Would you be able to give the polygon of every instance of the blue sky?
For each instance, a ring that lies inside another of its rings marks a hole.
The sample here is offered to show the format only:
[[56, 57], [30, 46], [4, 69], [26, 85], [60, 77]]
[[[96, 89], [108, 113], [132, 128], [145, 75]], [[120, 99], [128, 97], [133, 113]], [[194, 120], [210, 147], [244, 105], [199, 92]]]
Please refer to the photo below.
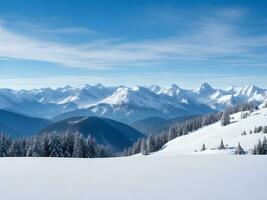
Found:
[[142, 85], [159, 84], [165, 86], [175, 83], [184, 88], [193, 88], [203, 82], [208, 82], [217, 87], [226, 87], [230, 85], [239, 85], [252, 84], [267, 88], [267, 1], [220, 1], [216, 0], [196, 1], [164, 1], [154, 0], [148, 1], [126, 0], [122, 1], [110, 0], [95, 1], [69, 0], [40, 0], [36, 1], [30, 0], [0, 0], [0, 87], [16, 88], [53, 87], [68, 85], [91, 84], [102, 83], [108, 85]]

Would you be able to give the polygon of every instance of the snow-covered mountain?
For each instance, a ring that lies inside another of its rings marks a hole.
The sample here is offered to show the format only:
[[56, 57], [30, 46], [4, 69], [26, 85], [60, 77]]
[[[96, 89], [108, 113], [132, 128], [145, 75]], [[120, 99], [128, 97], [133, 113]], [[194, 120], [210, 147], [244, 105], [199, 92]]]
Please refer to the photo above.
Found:
[[[220, 122], [215, 123], [204, 127], [186, 135], [178, 137], [174, 139], [167, 143], [161, 151], [155, 153], [155, 155], [186, 154], [233, 154], [239, 142], [242, 147], [246, 152], [250, 152], [254, 146], [258, 143], [259, 139], [263, 140], [267, 135], [264, 130], [265, 125], [267, 128], [267, 108], [262, 108], [259, 110], [257, 110], [251, 113], [245, 118], [241, 117], [242, 113], [241, 112], [231, 115], [231, 123], [226, 126], [221, 126]], [[219, 143], [222, 139], [226, 148], [222, 150], [218, 150]], [[262, 130], [254, 132], [255, 128], [262, 127]], [[206, 150], [202, 151], [200, 150], [205, 143]]]
[[187, 115], [208, 113], [214, 111], [205, 105], [195, 102], [188, 97], [178, 98], [179, 93], [178, 95], [177, 91], [167, 94], [160, 92], [156, 93], [144, 87], [139, 86], [137, 87], [121, 87], [116, 90], [112, 95], [106, 98], [94, 105], [89, 107], [90, 110], [100, 116], [112, 118], [117, 120], [126, 122], [131, 123], [138, 120], [150, 117], [155, 117], [172, 118]]
[[193, 90], [188, 90], [182, 89], [175, 85], [169, 88], [164, 88], [155, 85], [148, 87], [151, 91], [153, 91], [158, 94], [165, 94], [170, 96], [174, 96], [178, 99], [184, 101], [190, 99], [193, 101], [205, 104], [212, 108], [216, 110], [222, 110], [229, 106], [234, 106], [241, 103], [254, 101], [259, 104], [264, 102], [267, 98], [267, 90], [254, 86], [242, 86], [232, 87], [234, 86], [229, 87], [225, 90], [221, 89], [215, 89], [207, 83], [200, 84], [200, 86]]
[[147, 87], [138, 86], [134, 87], [127, 87], [123, 86], [117, 87], [107, 87], [100, 84], [92, 86], [90, 85], [82, 85], [78, 87], [72, 87], [68, 86], [55, 89], [48, 88], [28, 90], [22, 90], [0, 89], [0, 109], [4, 109], [13, 111], [36, 117], [51, 118], [66, 113], [66, 116], [89, 115], [101, 116], [127, 122], [131, 122], [149, 117], [157, 117], [170, 118], [184, 115], [201, 114], [209, 112], [213, 110], [221, 110], [228, 106], [231, 106], [248, 101], [254, 101], [258, 103], [264, 102], [267, 97], [267, 90], [252, 86], [230, 87], [225, 90], [219, 89], [215, 89], [207, 83], [204, 83], [194, 90], [189, 90], [183, 89], [174, 84], [170, 87], [163, 87], [155, 85]]
[[39, 117], [51, 118], [60, 114], [71, 111], [88, 107], [88, 106], [101, 100], [112, 94], [116, 89], [115, 87], [105, 87], [100, 84], [94, 86], [86, 85], [82, 85], [78, 87], [72, 87], [68, 86], [55, 89], [47, 88], [28, 90], [20, 90], [0, 89], [0, 108], [3, 109], [11, 110], [22, 113], [32, 116]]

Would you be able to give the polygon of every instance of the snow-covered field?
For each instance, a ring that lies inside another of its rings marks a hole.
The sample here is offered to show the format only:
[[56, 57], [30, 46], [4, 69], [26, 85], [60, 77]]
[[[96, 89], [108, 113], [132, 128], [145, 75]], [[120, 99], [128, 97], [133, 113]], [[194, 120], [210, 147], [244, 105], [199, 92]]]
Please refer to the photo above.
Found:
[[[267, 108], [263, 108], [259, 110], [252, 113], [251, 115], [244, 119], [241, 119], [241, 113], [237, 113], [232, 115], [231, 124], [223, 127], [220, 124], [220, 122], [207, 126], [189, 134], [184, 136], [179, 137], [167, 143], [161, 151], [154, 153], [154, 155], [160, 155], [193, 154], [229, 154], [233, 153], [235, 147], [240, 143], [244, 150], [248, 151], [254, 147], [257, 143], [259, 139], [263, 139], [267, 134], [260, 133], [254, 134], [255, 133], [249, 134], [250, 130], [254, 131], [255, 126], [267, 126]], [[221, 139], [223, 139], [224, 144], [228, 145], [228, 149], [224, 150], [213, 150], [219, 146]], [[200, 152], [203, 142], [208, 150]], [[243, 136], [240, 134], [245, 130], [247, 134]]]
[[7, 200], [86, 200], [90, 199], [97, 200], [177, 200], [222, 200], [229, 199], [239, 200], [266, 199], [267, 169], [267, 157], [261, 156], [200, 156], [181, 155], [177, 156], [156, 156], [119, 158], [105, 159], [68, 159], [46, 158], [0, 158], [0, 199]]

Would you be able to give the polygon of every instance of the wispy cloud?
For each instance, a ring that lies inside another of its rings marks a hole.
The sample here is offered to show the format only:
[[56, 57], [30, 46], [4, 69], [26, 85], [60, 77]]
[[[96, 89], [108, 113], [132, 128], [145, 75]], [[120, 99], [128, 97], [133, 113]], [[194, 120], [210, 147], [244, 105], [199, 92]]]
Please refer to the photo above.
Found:
[[[262, 50], [267, 48], [267, 34], [257, 35], [248, 35], [242, 34], [243, 30], [237, 24], [245, 13], [240, 9], [225, 9], [216, 13], [216, 15], [202, 17], [191, 25], [192, 28], [182, 35], [175, 35], [161, 39], [141, 40], [137, 41], [115, 40], [91, 41], [83, 44], [71, 45], [60, 42], [47, 41], [40, 39], [35, 39], [29, 36], [18, 33], [7, 28], [6, 22], [0, 20], [0, 58], [11, 59], [20, 59], [40, 61], [55, 63], [67, 67], [78, 67], [99, 69], [112, 68], [122, 68], [128, 66], [147, 66], [165, 63], [175, 63], [179, 68], [179, 64], [194, 64], [198, 63], [203, 64], [211, 62], [215, 63], [219, 65], [230, 63], [237, 65], [250, 66], [254, 63], [262, 65], [267, 64], [267, 54]], [[89, 29], [78, 27], [74, 28], [67, 28], [51, 30], [46, 31], [61, 33], [89, 32]]]

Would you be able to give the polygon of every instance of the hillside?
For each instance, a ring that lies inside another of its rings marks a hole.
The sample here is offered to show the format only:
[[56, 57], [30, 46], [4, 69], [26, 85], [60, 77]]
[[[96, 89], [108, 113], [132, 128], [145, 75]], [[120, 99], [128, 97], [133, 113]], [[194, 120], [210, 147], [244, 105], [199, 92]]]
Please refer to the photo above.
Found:
[[0, 110], [0, 130], [9, 135], [12, 137], [27, 137], [31, 136], [35, 134], [50, 124], [50, 121], [44, 119], [28, 117], [17, 113], [4, 110]]
[[97, 143], [107, 145], [113, 149], [111, 150], [117, 151], [121, 151], [125, 148], [129, 147], [141, 137], [145, 137], [142, 133], [127, 125], [116, 121], [104, 118], [92, 117], [75, 117], [58, 122], [51, 125], [40, 132], [43, 133], [51, 133], [55, 132], [59, 133], [70, 132], [74, 132], [78, 131], [80, 133], [85, 137], [88, 137], [89, 134], [96, 139]]
[[[233, 153], [234, 149], [238, 144], [239, 142], [245, 151], [250, 151], [257, 143], [259, 139], [263, 139], [267, 134], [261, 133], [254, 133], [254, 128], [261, 126], [267, 126], [267, 108], [263, 108], [253, 112], [247, 118], [241, 119], [241, 112], [231, 115], [231, 124], [226, 126], [221, 126], [220, 122], [207, 126], [189, 134], [184, 136], [178, 137], [169, 142], [165, 145], [161, 151], [155, 153], [155, 155], [161, 155], [184, 154], [209, 154], [213, 153], [218, 154], [229, 154]], [[219, 146], [221, 138], [227, 148], [224, 150], [217, 150], [218, 145]], [[203, 144], [205, 144], [207, 150], [199, 152]], [[242, 131], [246, 131], [246, 135], [242, 135]], [[250, 135], [250, 130], [252, 132]]]

